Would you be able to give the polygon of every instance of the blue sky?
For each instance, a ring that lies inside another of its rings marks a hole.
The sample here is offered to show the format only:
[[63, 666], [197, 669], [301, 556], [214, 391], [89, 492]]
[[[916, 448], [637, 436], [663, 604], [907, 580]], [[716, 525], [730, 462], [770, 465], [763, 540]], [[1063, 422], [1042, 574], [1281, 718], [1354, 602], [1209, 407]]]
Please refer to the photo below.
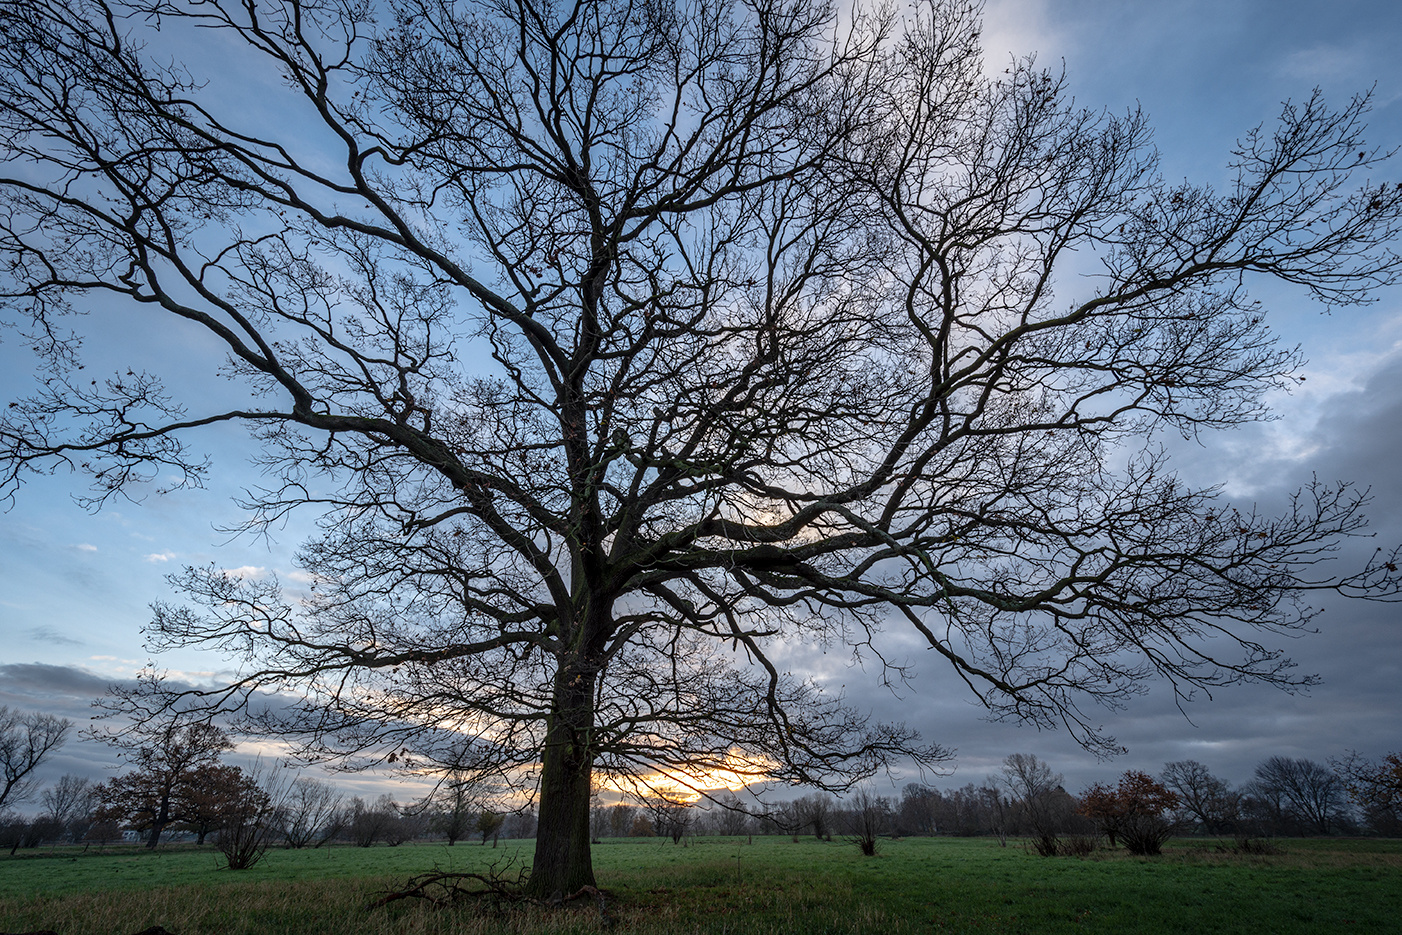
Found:
[[[985, 41], [991, 67], [1034, 50], [1043, 66], [1065, 68], [1079, 104], [1116, 111], [1139, 105], [1149, 114], [1167, 177], [1211, 183], [1222, 178], [1231, 143], [1251, 126], [1274, 119], [1285, 99], [1304, 99], [1316, 85], [1339, 105], [1354, 93], [1374, 89], [1371, 141], [1388, 148], [1402, 144], [1402, 4], [1383, 2], [1108, 2], [1104, 0], [996, 0], [987, 5]], [[201, 438], [217, 465], [208, 489], [147, 496], [139, 503], [116, 501], [92, 515], [74, 505], [75, 479], [64, 475], [30, 482], [0, 522], [0, 703], [86, 718], [86, 702], [108, 680], [125, 679], [148, 661], [139, 632], [152, 602], [170, 596], [163, 576], [187, 564], [275, 571], [293, 585], [298, 574], [292, 555], [305, 530], [285, 528], [270, 542], [235, 539], [217, 530], [240, 516], [229, 498], [251, 480], [241, 433], [223, 428]], [[1319, 629], [1286, 647], [1304, 671], [1320, 673], [1325, 684], [1304, 696], [1251, 687], [1229, 689], [1180, 713], [1163, 685], [1105, 723], [1131, 751], [1115, 763], [1099, 764], [1065, 735], [985, 723], [963, 693], [922, 655], [911, 656], [920, 674], [913, 688], [894, 698], [819, 657], [811, 666], [847, 686], [849, 699], [920, 728], [927, 738], [959, 748], [958, 772], [938, 785], [981, 780], [1008, 752], [1033, 751], [1064, 773], [1072, 790], [1130, 767], [1156, 771], [1169, 759], [1197, 758], [1232, 782], [1246, 781], [1254, 764], [1274, 753], [1322, 759], [1355, 748], [1372, 755], [1402, 748], [1397, 685], [1402, 684], [1402, 607], [1331, 600]], [[1256, 290], [1283, 342], [1301, 345], [1309, 362], [1302, 387], [1277, 400], [1278, 421], [1204, 439], [1177, 451], [1179, 469], [1198, 483], [1223, 483], [1233, 499], [1273, 506], [1312, 474], [1372, 487], [1378, 544], [1402, 543], [1402, 288], [1385, 294], [1372, 306], [1324, 315], [1301, 294], [1275, 287]], [[105, 337], [93, 354], [116, 362], [140, 351], [176, 365], [178, 382], [200, 383], [205, 338], [180, 329], [134, 327]], [[90, 744], [71, 743], [46, 771], [100, 774], [108, 753]], [[9, 398], [23, 389], [25, 356], [12, 340], [0, 346], [0, 395]], [[191, 678], [215, 678], [228, 662], [214, 657], [180, 653], [159, 662]], [[1402, 179], [1402, 159], [1386, 168], [1387, 179]]]

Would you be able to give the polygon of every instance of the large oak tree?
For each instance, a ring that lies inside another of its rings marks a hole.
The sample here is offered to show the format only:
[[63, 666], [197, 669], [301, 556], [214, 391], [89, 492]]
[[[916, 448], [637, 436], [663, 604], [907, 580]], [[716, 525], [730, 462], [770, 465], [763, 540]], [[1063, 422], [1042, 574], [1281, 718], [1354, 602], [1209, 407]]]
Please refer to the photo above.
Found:
[[[894, 678], [880, 654], [882, 627], [913, 631], [996, 715], [1069, 726], [1084, 743], [1110, 746], [1089, 712], [1121, 701], [1157, 672], [1182, 690], [1249, 679], [1289, 686], [1294, 678], [1269, 637], [1305, 625], [1311, 589], [1387, 594], [1395, 569], [1385, 557], [1342, 579], [1317, 564], [1361, 525], [1360, 498], [1344, 486], [1313, 484], [1278, 518], [1239, 510], [1176, 479], [1149, 433], [1194, 433], [1263, 417], [1262, 394], [1289, 382], [1297, 355], [1276, 345], [1244, 287], [1253, 276], [1292, 282], [1329, 305], [1351, 305], [1395, 278], [1402, 190], [1370, 179], [1382, 156], [1362, 141], [1365, 99], [1332, 110], [1318, 97], [1286, 107], [1277, 124], [1244, 135], [1219, 188], [1162, 181], [1144, 120], [1074, 108], [1059, 76], [1024, 61], [989, 77], [980, 48], [977, 4], [934, 0], [902, 18], [884, 8], [847, 15], [810, 0], [546, 3], [541, 0], [2, 0], [0, 257], [8, 304], [43, 363], [35, 393], [8, 406], [0, 430], [10, 491], [30, 472], [66, 467], [92, 474], [95, 503], [148, 481], [200, 483], [199, 430], [224, 422], [248, 426], [269, 482], [246, 496], [251, 529], [311, 509], [322, 526], [300, 557], [319, 582], [310, 600], [291, 600], [277, 585], [191, 570], [180, 581], [191, 601], [158, 608], [154, 644], [222, 648], [246, 661], [238, 680], [203, 701], [236, 709], [260, 691], [302, 699], [262, 713], [261, 727], [300, 739], [309, 755], [387, 754], [432, 768], [538, 779], [540, 822], [531, 888], [542, 895], [592, 882], [587, 819], [591, 785], [609, 775], [730, 768], [839, 788], [895, 757], [942, 758], [901, 726], [877, 725], [782, 662], [795, 644], [847, 646]], [[108, 328], [140, 308], [203, 331], [227, 352], [222, 389], [171, 394], [154, 359], [94, 380], [71, 330]]]

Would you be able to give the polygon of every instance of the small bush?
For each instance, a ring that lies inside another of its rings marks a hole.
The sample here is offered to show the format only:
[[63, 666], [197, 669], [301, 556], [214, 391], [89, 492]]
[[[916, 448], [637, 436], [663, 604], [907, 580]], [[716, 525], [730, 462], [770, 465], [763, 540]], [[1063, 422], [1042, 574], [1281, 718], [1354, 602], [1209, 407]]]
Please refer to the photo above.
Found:
[[1098, 839], [1092, 835], [1071, 835], [1060, 843], [1059, 852], [1061, 856], [1076, 857], [1087, 857], [1097, 849]]
[[1245, 836], [1237, 836], [1232, 846], [1219, 846], [1219, 850], [1223, 850], [1234, 854], [1260, 856], [1281, 854], [1280, 849], [1271, 841], [1260, 838], [1253, 838]]

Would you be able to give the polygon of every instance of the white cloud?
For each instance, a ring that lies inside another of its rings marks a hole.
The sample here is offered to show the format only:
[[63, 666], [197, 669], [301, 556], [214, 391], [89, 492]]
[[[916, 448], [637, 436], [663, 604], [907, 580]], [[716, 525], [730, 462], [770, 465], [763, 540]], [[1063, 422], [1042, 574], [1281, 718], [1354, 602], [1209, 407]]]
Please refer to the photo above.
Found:
[[145, 556], [145, 561], [152, 563], [163, 563], [175, 558], [175, 553], [169, 552], [162, 552], [160, 553], [152, 553]]
[[986, 54], [987, 66], [990, 71], [998, 71], [1007, 66], [1010, 55], [1017, 57], [1035, 53], [1042, 63], [1054, 63], [1073, 49], [1072, 37], [1062, 23], [1052, 19], [1050, 5], [1046, 0], [992, 0], [985, 6], [981, 40]]
[[1320, 45], [1290, 53], [1279, 66], [1281, 77], [1302, 79], [1310, 81], [1331, 84], [1353, 78], [1361, 60], [1367, 60], [1359, 48], [1348, 49], [1335, 45]]
[[89, 552], [97, 552], [98, 548], [94, 545], [86, 543], [80, 543], [74, 547], [80, 551]]
[[263, 566], [252, 566], [246, 565], [234, 568], [227, 568], [221, 569], [221, 573], [228, 576], [243, 579], [255, 578], [263, 575], [266, 570]]

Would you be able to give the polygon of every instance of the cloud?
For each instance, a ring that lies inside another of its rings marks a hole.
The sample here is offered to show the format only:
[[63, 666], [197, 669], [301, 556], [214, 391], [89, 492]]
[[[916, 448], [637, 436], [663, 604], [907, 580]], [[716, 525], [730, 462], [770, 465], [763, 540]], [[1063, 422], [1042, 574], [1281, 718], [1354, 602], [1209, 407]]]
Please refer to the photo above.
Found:
[[98, 552], [98, 547], [94, 545], [86, 543], [82, 543], [75, 546], [76, 550], [87, 552]]
[[111, 681], [82, 667], [32, 663], [0, 664], [0, 704], [85, 720], [89, 717], [92, 701], [106, 693]]
[[234, 568], [225, 568], [220, 570], [222, 574], [232, 577], [243, 579], [255, 578], [263, 575], [266, 570], [264, 566], [254, 566], [246, 565]]
[[27, 637], [32, 640], [53, 644], [71, 645], [76, 646], [84, 645], [83, 641], [67, 637], [53, 626], [37, 626], [30, 628], [27, 632]]
[[145, 556], [145, 561], [152, 563], [162, 563], [167, 562], [176, 557], [174, 552], [151, 553]]
[[1357, 47], [1347, 48], [1338, 45], [1323, 44], [1289, 53], [1278, 67], [1278, 74], [1285, 79], [1294, 78], [1317, 83], [1339, 84], [1355, 77], [1360, 60], [1366, 60], [1365, 51]]

